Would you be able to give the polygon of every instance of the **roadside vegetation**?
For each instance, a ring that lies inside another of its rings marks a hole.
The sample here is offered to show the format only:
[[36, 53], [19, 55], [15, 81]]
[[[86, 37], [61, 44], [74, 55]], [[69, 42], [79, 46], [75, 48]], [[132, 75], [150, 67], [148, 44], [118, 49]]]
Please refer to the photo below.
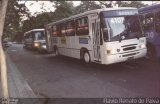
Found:
[[[19, 3], [19, 1], [11, 0], [10, 0], [8, 6], [7, 11], [5, 24], [4, 29], [4, 35], [3, 35], [6, 39], [6, 36], [9, 40], [14, 41], [21, 42], [23, 37], [23, 33], [29, 30], [39, 28], [44, 28], [44, 25], [49, 23], [52, 22], [77, 14], [90, 10], [103, 8], [107, 8], [112, 7], [113, 3], [112, 1], [96, 1], [98, 2], [92, 1], [81, 1], [80, 5], [76, 6], [74, 6], [72, 1], [50, 1], [53, 6], [55, 9], [55, 11], [51, 12], [53, 11], [48, 12], [42, 7], [44, 6], [43, 3], [41, 8], [45, 11], [41, 13], [36, 13], [33, 15], [31, 15], [31, 13], [27, 7], [26, 8], [25, 4], [27, 1], [23, 3]], [[134, 7], [138, 8], [148, 6], [140, 1], [127, 1], [129, 2], [115, 1], [117, 2], [113, 4], [118, 4], [119, 7]]]

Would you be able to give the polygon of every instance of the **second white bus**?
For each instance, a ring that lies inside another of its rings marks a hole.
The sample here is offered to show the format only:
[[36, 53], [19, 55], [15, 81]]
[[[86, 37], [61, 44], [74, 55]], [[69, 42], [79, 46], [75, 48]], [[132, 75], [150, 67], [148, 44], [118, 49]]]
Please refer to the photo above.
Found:
[[24, 43], [23, 41], [24, 47], [24, 48], [37, 49], [41, 54], [42, 51], [46, 51], [46, 43], [44, 35], [44, 29], [33, 29], [24, 33], [24, 41], [23, 39]]
[[126, 7], [120, 8], [112, 8], [98, 9], [85, 12], [84, 13], [73, 16], [45, 25], [46, 40], [48, 53], [49, 52], [54, 52], [56, 56], [57, 55], [62, 55], [80, 59], [82, 59], [87, 63], [94, 62], [102, 64], [109, 64], [121, 62], [133, 59], [141, 58], [145, 56], [147, 51], [146, 46], [146, 38], [144, 37], [138, 14], [138, 10], [135, 8]]

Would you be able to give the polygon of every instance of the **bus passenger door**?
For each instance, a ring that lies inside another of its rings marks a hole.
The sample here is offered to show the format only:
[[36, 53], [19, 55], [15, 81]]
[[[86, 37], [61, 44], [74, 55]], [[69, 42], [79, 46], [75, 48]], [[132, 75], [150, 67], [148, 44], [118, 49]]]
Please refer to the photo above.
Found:
[[92, 29], [93, 43], [93, 53], [94, 61], [99, 62], [101, 61], [100, 48], [100, 23], [98, 19], [92, 19], [91, 23], [92, 27], [91, 25]]
[[52, 52], [53, 51], [52, 46], [53, 48], [52, 43], [52, 41], [51, 28], [47, 28], [49, 29], [46, 29], [46, 42], [47, 50], [48, 52]]

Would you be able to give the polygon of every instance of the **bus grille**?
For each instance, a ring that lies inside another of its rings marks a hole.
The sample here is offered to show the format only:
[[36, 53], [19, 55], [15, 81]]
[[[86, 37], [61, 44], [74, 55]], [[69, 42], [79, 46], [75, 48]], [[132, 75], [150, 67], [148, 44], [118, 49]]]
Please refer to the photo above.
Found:
[[122, 57], [126, 57], [135, 55], [139, 53], [138, 51], [138, 53], [134, 53], [122, 55]]
[[126, 51], [136, 49], [136, 46], [132, 46], [134, 47], [128, 47], [123, 49], [123, 51]]
[[132, 44], [128, 45], [121, 46], [123, 49], [123, 51], [133, 50], [136, 49], [136, 45], [138, 44]]

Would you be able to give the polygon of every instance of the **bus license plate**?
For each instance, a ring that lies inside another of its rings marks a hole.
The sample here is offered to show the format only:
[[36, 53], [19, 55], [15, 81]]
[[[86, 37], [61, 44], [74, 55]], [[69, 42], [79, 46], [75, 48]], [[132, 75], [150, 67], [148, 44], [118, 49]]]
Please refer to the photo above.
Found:
[[133, 57], [128, 57], [127, 60], [131, 60], [135, 58], [132, 56]]

